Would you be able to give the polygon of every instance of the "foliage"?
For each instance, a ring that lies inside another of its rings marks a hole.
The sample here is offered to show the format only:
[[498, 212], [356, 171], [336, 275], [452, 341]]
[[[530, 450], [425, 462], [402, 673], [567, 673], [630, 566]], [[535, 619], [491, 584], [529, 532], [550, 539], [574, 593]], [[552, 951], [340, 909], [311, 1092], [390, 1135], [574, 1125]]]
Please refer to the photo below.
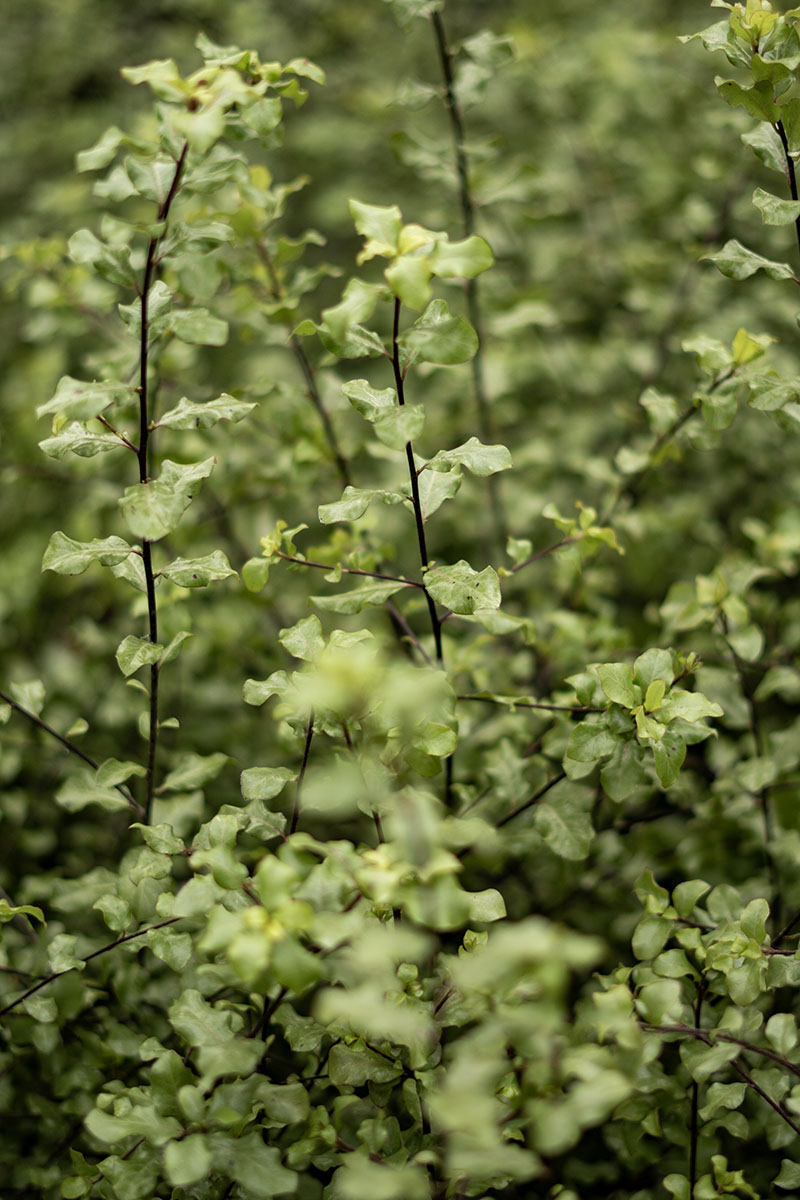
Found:
[[[800, 918], [798, 523], [800, 386], [793, 363], [793, 224], [799, 252], [800, 13], [749, 0], [678, 49], [672, 40], [694, 17], [654, 6], [555, 4], [539, 17], [508, 0], [481, 29], [476, 6], [402, 0], [355, 8], [300, 3], [256, 53], [249, 3], [215, 14], [198, 2], [196, 51], [148, 15], [158, 53], [121, 75], [148, 98], [127, 122], [115, 83], [90, 119], [69, 112], [64, 137], [77, 140], [77, 184], [54, 158], [52, 196], [8, 217], [2, 263], [6, 505], [5, 550], [0, 751], [0, 1105], [5, 1196], [207, 1199], [296, 1195], [304, 1200], [765, 1196], [800, 1188], [797, 931]], [[724, 53], [731, 73], [709, 98], [705, 51]], [[62, 40], [65, 60], [96, 8], [87, 0]], [[761, 227], [738, 200], [749, 177]], [[49, 211], [70, 225], [55, 235], [38, 224]]]

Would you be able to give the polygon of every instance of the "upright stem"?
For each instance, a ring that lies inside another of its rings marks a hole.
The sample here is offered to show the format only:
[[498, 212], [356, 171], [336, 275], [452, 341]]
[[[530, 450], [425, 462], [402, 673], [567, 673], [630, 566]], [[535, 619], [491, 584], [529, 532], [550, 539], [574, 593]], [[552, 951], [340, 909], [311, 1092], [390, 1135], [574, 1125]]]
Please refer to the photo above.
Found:
[[[417, 473], [412, 445], [409, 440], [405, 447], [409, 473], [421, 564], [423, 572], [427, 569], [429, 560], [427, 549], [423, 514]], [[405, 406], [404, 388], [404, 377], [400, 366], [399, 329], [401, 302], [395, 298], [392, 337], [392, 361], [399, 406]], [[426, 589], [425, 594], [430, 617], [437, 661], [440, 666], [444, 666], [441, 632], [441, 623], [435, 603]]]
[[[791, 196], [793, 201], [798, 201], [798, 190], [795, 164], [790, 153], [787, 135], [782, 121], [778, 121], [775, 127], [782, 144]], [[800, 250], [800, 216], [795, 220], [795, 225], [798, 248]]]
[[[689, 1166], [689, 1195], [693, 1196], [697, 1173], [697, 1154], [699, 1135], [698, 1113], [699, 1103], [699, 1084], [693, 1080], [691, 1088]], [[695, 1027], [700, 1028], [701, 1012], [705, 989], [705, 977], [701, 977], [694, 1009], [694, 1015]]]
[[[329, 414], [322, 399], [315, 373], [299, 337], [291, 333], [289, 343], [304, 379], [308, 396], [321, 421], [330, 450], [336, 464], [337, 471], [344, 487], [351, 484], [349, 466], [340, 445]], [[280, 301], [286, 297], [286, 291], [276, 271], [271, 256], [262, 241], [256, 240], [256, 250], [266, 269], [269, 278], [271, 292]]]
[[309, 714], [304, 743], [304, 747], [301, 765], [297, 781], [293, 808], [289, 831], [292, 835], [296, 830], [300, 814], [301, 796], [305, 773], [307, 768], [314, 731], [314, 713], [313, 708]]
[[[140, 433], [137, 453], [140, 483], [144, 484], [149, 480], [150, 399], [148, 389], [149, 327], [149, 293], [157, 267], [157, 251], [163, 235], [163, 229], [161, 234], [151, 237], [148, 245], [140, 298], [141, 310], [139, 369], [139, 387]], [[149, 821], [154, 791], [155, 775], [155, 763], [158, 729], [158, 697], [159, 665], [153, 662], [150, 668], [149, 732], [145, 784], [145, 820]], [[157, 607], [150, 541], [143, 538], [142, 555], [147, 599], [149, 640], [154, 644], [158, 642]], [[158, 210], [158, 223], [165, 223], [179, 187], [189, 145], [184, 142], [168, 193]]]
[[[464, 235], [468, 237], [474, 233], [475, 221], [475, 208], [471, 188], [462, 111], [455, 90], [452, 54], [448, 42], [441, 11], [433, 11], [431, 18], [444, 86], [445, 103], [450, 123], [454, 152]], [[465, 281], [465, 290], [469, 320], [478, 334], [478, 349], [471, 362], [471, 369], [479, 429], [483, 441], [494, 442], [494, 432], [486, 386], [482, 348], [483, 338], [478, 279], [474, 277]], [[502, 545], [506, 543], [507, 530], [500, 491], [499, 476], [491, 475], [487, 480], [495, 532]]]

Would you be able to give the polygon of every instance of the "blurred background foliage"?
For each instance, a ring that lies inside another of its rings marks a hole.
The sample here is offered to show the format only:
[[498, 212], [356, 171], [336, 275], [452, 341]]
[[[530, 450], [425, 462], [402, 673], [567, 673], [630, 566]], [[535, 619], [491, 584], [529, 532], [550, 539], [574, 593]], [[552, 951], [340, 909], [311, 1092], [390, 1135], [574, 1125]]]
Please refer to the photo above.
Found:
[[[516, 470], [501, 482], [510, 532], [543, 549], [559, 535], [541, 513], [548, 502], [571, 514], [577, 501], [603, 509], [615, 489], [617, 451], [653, 440], [641, 395], [650, 386], [686, 405], [698, 384], [695, 362], [680, 343], [702, 332], [730, 343], [739, 326], [777, 338], [774, 362], [790, 363], [796, 334], [791, 293], [762, 277], [735, 285], [702, 259], [732, 235], [779, 259], [790, 253], [783, 230], [762, 229], [748, 199], [761, 165], [738, 139], [749, 119], [719, 103], [703, 49], [675, 39], [711, 23], [705, 2], [531, 0], [456, 0], [444, 9], [453, 44], [489, 32], [512, 43], [466, 59], [465, 117], [480, 231], [493, 246], [497, 266], [481, 281], [487, 381], [495, 437], [511, 448]], [[278, 183], [309, 177], [288, 204], [282, 228], [292, 237], [317, 228], [328, 244], [310, 247], [305, 261], [350, 272], [357, 247], [346, 199], [401, 204], [405, 218], [461, 235], [461, 218], [435, 44], [426, 20], [401, 25], [382, 0], [232, 0], [224, 5], [206, 0], [34, 0], [7, 9], [0, 46], [0, 221], [2, 225], [0, 331], [0, 653], [3, 687], [44, 681], [47, 719], [61, 729], [86, 717], [96, 758], [135, 756], [136, 698], [107, 673], [116, 645], [132, 626], [123, 587], [95, 569], [73, 581], [38, 572], [52, 529], [85, 539], [116, 533], [118, 485], [95, 460], [54, 462], [36, 448], [49, 429], [34, 415], [62, 374], [88, 375], [114, 320], [115, 294], [66, 259], [66, 239], [108, 207], [73, 160], [112, 123], [133, 131], [147, 117], [149, 97], [121, 80], [120, 67], [173, 56], [184, 73], [197, 67], [196, 34], [257, 49], [262, 58], [308, 57], [323, 66], [328, 82], [287, 118], [283, 145], [256, 153]], [[732, 429], [719, 433], [696, 422], [615, 516], [624, 558], [605, 550], [582, 565], [569, 552], [546, 558], [507, 582], [504, 604], [534, 623], [531, 644], [507, 638], [501, 690], [547, 695], [588, 662], [614, 659], [677, 639], [663, 630], [659, 608], [673, 583], [715, 568], [722, 553], [758, 555], [767, 528], [780, 526], [790, 575], [800, 554], [799, 475], [794, 441], [762, 415], [744, 408]], [[228, 390], [262, 402], [246, 436], [197, 437], [221, 462], [191, 524], [191, 551], [202, 554], [223, 541], [238, 569], [277, 519], [312, 525], [302, 544], [308, 555], [327, 537], [315, 521], [316, 504], [337, 498], [341, 484], [280, 324], [270, 324], [239, 299], [235, 281], [223, 299], [233, 335], [222, 350], [181, 347], [164, 367], [174, 394], [206, 398]], [[162, 603], [165, 626], [192, 627], [198, 635], [171, 676], [165, 709], [181, 715], [181, 742], [232, 755], [209, 803], [237, 802], [239, 769], [293, 755], [263, 716], [241, 705], [241, 683], [286, 663], [276, 632], [300, 618], [320, 580], [288, 572], [257, 597], [233, 583]], [[117, 854], [115, 820], [55, 811], [51, 799], [63, 766], [56, 750], [14, 721], [3, 730], [0, 882], [17, 897], [22, 881], [52, 869], [71, 877], [86, 869], [86, 844], [98, 860]], [[619, 837], [611, 828], [577, 882], [574, 864], [532, 853], [506, 893], [511, 915], [543, 910], [621, 940], [631, 929], [634, 902], [610, 929], [602, 895], [617, 896], [658, 845], [688, 836], [683, 856], [701, 856], [679, 815], [671, 826], [632, 828], [623, 880], [611, 878]], [[463, 773], [481, 757], [499, 789], [545, 732], [545, 722], [483, 709], [462, 714]], [[455, 561], [481, 540], [485, 561], [502, 562], [480, 483], [472, 480], [432, 524], [432, 551]], [[463, 441], [477, 429], [466, 369], [431, 373], [427, 437], [432, 447]], [[344, 375], [309, 343], [339, 438], [359, 480], [379, 470], [338, 387]], [[497, 646], [479, 635], [452, 656], [471, 688], [496, 686]], [[374, 523], [413, 565], [412, 532], [383, 509]], [[337, 277], [325, 274], [301, 313], [313, 318], [340, 293]], [[800, 640], [795, 610], [777, 620], [791, 643]], [[694, 785], [676, 784], [675, 814]]]

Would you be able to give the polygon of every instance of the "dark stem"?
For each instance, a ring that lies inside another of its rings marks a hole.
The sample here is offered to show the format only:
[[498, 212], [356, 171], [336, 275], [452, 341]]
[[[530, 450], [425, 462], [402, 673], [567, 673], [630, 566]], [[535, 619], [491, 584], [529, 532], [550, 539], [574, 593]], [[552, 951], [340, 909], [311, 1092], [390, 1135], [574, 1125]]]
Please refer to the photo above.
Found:
[[296, 786], [294, 803], [289, 833], [293, 834], [296, 830], [299, 819], [302, 787], [309, 758], [311, 744], [314, 732], [314, 713], [313, 708], [309, 715], [306, 732], [302, 760]]
[[[70, 752], [95, 770], [99, 768], [99, 764], [66, 737], [58, 733], [55, 729], [0, 690], [0, 701], [4, 702], [38, 728], [49, 734]], [[138, 817], [144, 819], [145, 811], [136, 801], [128, 789], [122, 785], [116, 785], [115, 788]]]
[[492, 704], [505, 707], [514, 708], [520, 707], [547, 711], [566, 712], [580, 716], [597, 712], [606, 712], [606, 708], [587, 706], [572, 706], [535, 702], [525, 698], [517, 699], [513, 697], [499, 697], [465, 694], [459, 694], [456, 698], [460, 701], [474, 701]]
[[[467, 238], [475, 232], [475, 207], [471, 189], [463, 117], [455, 90], [452, 53], [448, 42], [441, 11], [433, 11], [431, 18], [444, 86], [444, 99], [450, 123], [455, 159], [464, 234]], [[478, 349], [470, 364], [481, 439], [490, 444], [495, 438], [486, 388], [482, 348], [483, 338], [481, 313], [478, 295], [479, 287], [476, 277], [465, 281], [465, 290], [469, 320], [478, 335]], [[495, 533], [501, 545], [505, 545], [507, 531], [500, 490], [499, 476], [491, 475], [487, 480]]]
[[[180, 917], [172, 917], [155, 924], [118, 938], [86, 956], [81, 961], [85, 964], [127, 942], [146, 935], [150, 930], [156, 930], [170, 925], [181, 919]], [[13, 1001], [0, 1010], [0, 1018], [10, 1012], [29, 997], [56, 979], [77, 969], [76, 967], [70, 967], [65, 970], [50, 973], [24, 992]]]
[[[341, 567], [342, 573], [368, 577], [390, 582], [395, 582], [423, 590], [425, 586], [419, 582], [396, 576], [353, 568]], [[282, 560], [304, 566], [330, 571], [335, 569], [334, 565], [322, 563], [316, 561], [289, 555], [277, 549], [276, 553]]]
[[[697, 1154], [699, 1135], [698, 1113], [699, 1101], [699, 1084], [693, 1080], [691, 1088], [690, 1115], [689, 1177], [689, 1193], [691, 1197], [694, 1193], [697, 1171]], [[702, 1006], [705, 988], [705, 977], [701, 977], [694, 1009], [694, 1022], [696, 1027], [700, 1028]]]
[[[299, 337], [291, 334], [289, 338], [289, 344], [303, 376], [308, 396], [321, 421], [329, 448], [336, 464], [337, 471], [344, 486], [350, 485], [351, 481], [349, 466], [340, 446], [328, 412], [322, 399], [315, 373]], [[267, 271], [273, 296], [280, 301], [286, 299], [286, 291], [277, 273], [269, 251], [261, 240], [255, 240], [256, 250]]]
[[[140, 297], [141, 316], [139, 367], [139, 406], [140, 424], [139, 443], [137, 453], [140, 484], [145, 484], [149, 478], [150, 409], [148, 387], [149, 330], [149, 293], [157, 267], [157, 252], [164, 232], [149, 239]], [[158, 693], [159, 671], [158, 663], [152, 663], [150, 669], [149, 729], [145, 785], [145, 821], [149, 823], [155, 784], [155, 763], [158, 729]], [[154, 574], [152, 564], [150, 541], [143, 539], [142, 554], [147, 600], [149, 641], [154, 644], [158, 642], [157, 611]], [[184, 143], [175, 170], [168, 193], [158, 210], [158, 223], [165, 223], [178, 190], [188, 150], [188, 143]]]
[[566, 778], [566, 773], [563, 771], [547, 782], [533, 794], [530, 798], [517, 808], [513, 810], [498, 821], [497, 828], [504, 826], [513, 819], [533, 806], [552, 788], [561, 781]]
[[[798, 202], [798, 191], [795, 164], [790, 153], [788, 140], [783, 122], [779, 120], [775, 126], [783, 148], [787, 174], [792, 200]], [[797, 242], [800, 250], [800, 215], [795, 222]]]
[[[421, 500], [412, 444], [408, 441], [405, 448], [409, 472], [421, 564], [423, 572], [428, 568], [428, 556]], [[404, 406], [405, 402], [403, 374], [400, 365], [399, 328], [401, 301], [395, 298], [392, 337], [392, 361], [399, 406]], [[441, 622], [438, 615], [435, 603], [429, 593], [425, 590], [426, 599], [430, 617], [437, 662], [444, 667], [441, 633]]]
[[[769, 785], [761, 787], [756, 795], [756, 799], [761, 812], [764, 835], [763, 851], [766, 871], [769, 883], [771, 919], [774, 923], [773, 928], [780, 923], [781, 895], [777, 864], [770, 848], [774, 833], [769, 798]], [[747, 665], [738, 654], [728, 637], [728, 622], [723, 612], [721, 618], [723, 639], [728, 647], [741, 690], [748, 707], [748, 724], [753, 741], [755, 754], [760, 755], [762, 751], [762, 741], [759, 716], [752, 683], [748, 677]]]

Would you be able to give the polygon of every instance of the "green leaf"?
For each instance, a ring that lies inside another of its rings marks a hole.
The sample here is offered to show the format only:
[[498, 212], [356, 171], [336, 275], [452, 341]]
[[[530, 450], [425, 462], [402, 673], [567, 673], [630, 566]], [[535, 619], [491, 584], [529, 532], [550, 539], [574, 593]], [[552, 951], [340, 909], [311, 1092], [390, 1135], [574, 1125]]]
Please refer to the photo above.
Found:
[[251, 128], [261, 137], [266, 137], [279, 126], [282, 118], [282, 104], [279, 97], [264, 97], [247, 106], [243, 106], [241, 114], [243, 122]]
[[549, 847], [560, 857], [570, 861], [582, 861], [587, 857], [594, 834], [590, 812], [582, 795], [577, 795], [570, 784], [562, 784], [548, 793], [547, 799], [538, 803], [534, 808], [533, 825]]
[[344, 1154], [342, 1164], [335, 1174], [331, 1186], [333, 1195], [342, 1200], [429, 1200], [431, 1193], [428, 1172], [421, 1166], [408, 1163], [387, 1163], [383, 1160], [375, 1163], [361, 1153]]
[[113, 1187], [115, 1195], [122, 1200], [149, 1200], [155, 1193], [159, 1183], [160, 1174], [155, 1157], [144, 1147], [130, 1158], [124, 1158], [120, 1156], [110, 1156], [103, 1159], [97, 1164], [97, 1168]]
[[76, 156], [76, 168], [78, 172], [97, 170], [103, 169], [113, 161], [121, 144], [126, 141], [126, 136], [122, 130], [115, 126], [110, 126], [93, 146], [84, 151], [79, 152]]
[[367, 420], [373, 422], [387, 411], [396, 408], [398, 404], [397, 394], [394, 388], [379, 390], [374, 389], [365, 379], [355, 379], [342, 384], [342, 391], [356, 411]]
[[320, 621], [314, 614], [301, 620], [290, 628], [282, 630], [279, 635], [279, 640], [286, 650], [295, 657], [307, 661], [314, 661], [322, 650], [325, 644]]
[[685, 691], [681, 689], [675, 689], [669, 692], [667, 698], [658, 710], [659, 719], [667, 723], [677, 718], [690, 722], [696, 722], [706, 717], [720, 717], [724, 715], [722, 708], [699, 693]]
[[161, 644], [152, 642], [148, 639], [127, 635], [119, 645], [116, 652], [116, 660], [121, 671], [127, 678], [144, 666], [158, 662], [163, 652], [164, 648]]
[[121, 538], [114, 536], [103, 539], [94, 539], [90, 542], [82, 543], [69, 538], [62, 531], [57, 531], [51, 536], [42, 561], [42, 570], [51, 570], [57, 573], [67, 575], [77, 575], [85, 571], [91, 564], [96, 562], [102, 565], [117, 565], [133, 551], [130, 545]]
[[507, 915], [505, 902], [500, 892], [492, 887], [483, 891], [475, 893], [469, 893], [470, 908], [469, 921], [486, 923], [504, 919]]
[[119, 503], [125, 521], [134, 536], [150, 541], [157, 541], [173, 530], [192, 501], [201, 480], [211, 474], [217, 461], [212, 457], [198, 463], [183, 465], [165, 459], [159, 478], [127, 488]]
[[771, 194], [759, 187], [753, 192], [753, 203], [761, 213], [763, 222], [768, 225], [779, 226], [793, 224], [800, 215], [800, 201], [786, 200]]
[[673, 734], [668, 732], [659, 740], [655, 740], [651, 743], [654, 755], [656, 771], [662, 786], [667, 787], [676, 781], [686, 754], [686, 744]]
[[778, 1176], [773, 1181], [773, 1185], [787, 1190], [791, 1189], [800, 1188], [800, 1164], [787, 1159], [782, 1159], [781, 1164], [781, 1169]]
[[633, 677], [636, 684], [646, 693], [652, 683], [658, 680], [663, 680], [668, 686], [672, 681], [675, 675], [673, 664], [672, 654], [667, 650], [656, 648], [651, 648], [638, 657], [635, 661], [633, 667]]
[[190, 401], [185, 397], [180, 400], [177, 406], [161, 416], [156, 423], [157, 427], [185, 430], [194, 428], [207, 429], [224, 419], [236, 422], [241, 420], [257, 407], [255, 403], [238, 400], [224, 392], [216, 399], [199, 403]]
[[366, 239], [366, 244], [357, 258], [359, 265], [376, 256], [393, 257], [397, 254], [398, 241], [402, 223], [402, 215], [400, 209], [396, 206], [383, 207], [366, 204], [352, 198], [349, 202], [349, 209], [357, 232]]
[[400, 337], [401, 344], [414, 351], [420, 361], [443, 365], [464, 363], [473, 358], [478, 348], [478, 337], [472, 326], [461, 317], [452, 315], [444, 300], [433, 300], [411, 328]]
[[361, 1087], [369, 1081], [376, 1083], [385, 1083], [393, 1081], [402, 1075], [401, 1065], [379, 1054], [358, 1042], [352, 1046], [347, 1046], [343, 1043], [337, 1043], [331, 1049], [328, 1061], [328, 1072], [331, 1083], [335, 1086]]
[[229, 760], [229, 756], [221, 751], [207, 755], [192, 753], [183, 755], [177, 767], [169, 773], [160, 786], [159, 791], [183, 791], [204, 786], [208, 781], [216, 777]]
[[99, 786], [105, 787], [118, 785], [133, 776], [145, 777], [146, 771], [142, 765], [132, 761], [121, 761], [113, 757], [107, 759], [98, 767], [95, 778]]
[[460, 241], [452, 242], [446, 239], [438, 239], [429, 258], [430, 267], [434, 275], [443, 278], [471, 278], [490, 268], [494, 261], [491, 249], [483, 238], [473, 235]]
[[286, 768], [268, 767], [256, 767], [242, 771], [240, 779], [241, 790], [244, 799], [249, 801], [256, 800], [266, 801], [273, 798], [281, 792], [287, 783], [297, 778], [297, 771]]
[[700, 898], [710, 890], [710, 885], [702, 880], [696, 879], [683, 882], [675, 887], [672, 893], [672, 902], [679, 916], [686, 918], [690, 917]]
[[792, 279], [795, 273], [788, 264], [769, 260], [745, 247], [735, 239], [730, 239], [716, 255], [709, 256], [723, 275], [739, 281], [749, 277], [762, 269], [771, 279]]
[[462, 465], [477, 476], [488, 476], [503, 470], [510, 469], [513, 465], [510, 453], [504, 445], [484, 445], [475, 437], [471, 437], [468, 441], [451, 450], [440, 451], [426, 464], [425, 469], [436, 471], [446, 471], [457, 465]]
[[464, 559], [450, 566], [433, 566], [425, 572], [424, 579], [426, 590], [437, 601], [457, 613], [470, 614], [478, 610], [499, 608], [502, 600], [498, 576], [494, 568], [488, 567], [478, 573]]
[[403, 496], [397, 493], [379, 489], [359, 489], [348, 485], [344, 490], [341, 500], [327, 504], [320, 505], [318, 509], [318, 516], [321, 524], [329, 524], [341, 521], [354, 521], [364, 514], [374, 499], [379, 499], [386, 503], [393, 504], [402, 502]]
[[[382, 290], [380, 286], [368, 283], [353, 277], [346, 286], [340, 301], [336, 306], [322, 310], [323, 324], [320, 328], [320, 333], [328, 331], [335, 343], [341, 343], [347, 336], [352, 327], [361, 325], [364, 321], [369, 319], [374, 311], [378, 297]], [[358, 353], [370, 353], [366, 348]], [[378, 342], [378, 347], [382, 350], [382, 343]]]
[[168, 328], [181, 340], [190, 344], [220, 346], [226, 344], [229, 330], [227, 322], [212, 315], [207, 309], [201, 307], [190, 309], [173, 311], [168, 322]]
[[394, 450], [401, 450], [421, 434], [425, 421], [425, 408], [420, 404], [411, 405], [407, 404], [385, 412], [377, 417], [374, 423], [375, 432], [380, 442]]
[[186, 588], [206, 587], [211, 582], [237, 576], [237, 572], [231, 568], [226, 556], [220, 549], [200, 558], [190, 559], [178, 558], [160, 569], [156, 575], [170, 580], [173, 584]]
[[260, 1130], [235, 1138], [226, 1137], [224, 1147], [221, 1151], [222, 1158], [232, 1176], [241, 1186], [247, 1195], [265, 1200], [277, 1195], [289, 1194], [296, 1190], [299, 1176], [282, 1166], [280, 1149], [265, 1144]]
[[641, 748], [633, 738], [626, 741], [618, 742], [610, 760], [601, 770], [600, 779], [604, 791], [609, 798], [618, 803], [627, 798], [642, 782], [644, 775], [644, 758]]
[[101, 241], [87, 229], [82, 229], [72, 235], [68, 242], [68, 251], [71, 259], [76, 263], [91, 266], [96, 273], [111, 282], [126, 287], [135, 289], [138, 283], [137, 274], [132, 265], [130, 248], [123, 244], [110, 244]]
[[723, 99], [732, 106], [742, 106], [751, 116], [774, 125], [780, 119], [781, 111], [774, 99], [774, 89], [769, 80], [760, 80], [749, 88], [744, 88], [733, 81], [717, 81], [717, 88]]
[[241, 1025], [241, 1019], [231, 1012], [214, 1006], [207, 1002], [196, 989], [187, 989], [174, 1001], [169, 1010], [169, 1020], [174, 1030], [188, 1044], [195, 1047], [214, 1046], [226, 1043]]
[[149, 930], [147, 937], [147, 944], [156, 956], [174, 971], [179, 973], [183, 971], [191, 959], [193, 948], [193, 942], [191, 934], [170, 929]]
[[632, 942], [632, 949], [638, 959], [646, 961], [651, 960], [660, 954], [674, 927], [674, 923], [662, 917], [649, 915], [642, 918], [639, 922], [634, 932]]
[[62, 459], [66, 453], [70, 452], [82, 457], [92, 457], [99, 453], [103, 453], [122, 448], [124, 444], [119, 436], [108, 433], [97, 433], [89, 431], [78, 422], [72, 422], [56, 435], [39, 442], [40, 449], [51, 458]]
[[60, 379], [53, 397], [46, 403], [37, 407], [35, 414], [39, 417], [50, 414], [71, 420], [84, 421], [99, 415], [112, 405], [132, 398], [134, 390], [132, 386], [114, 381], [88, 382], [76, 379], [70, 376], [65, 376]]
[[604, 693], [610, 701], [629, 709], [641, 703], [641, 690], [635, 687], [633, 680], [633, 669], [627, 664], [613, 663], [598, 666], [597, 670]]
[[[395, 260], [384, 272], [385, 278], [395, 296], [412, 311], [421, 311], [430, 300], [432, 293], [430, 282], [432, 273], [427, 256], [403, 255]], [[408, 345], [408, 334], [405, 341]], [[435, 361], [430, 358], [426, 361]]]
[[380, 606], [393, 594], [409, 585], [402, 583], [378, 581], [377, 580], [347, 592], [331, 596], [311, 596], [311, 600], [317, 608], [326, 611], [352, 615], [361, 611], [367, 606]]
[[181, 1140], [168, 1142], [164, 1151], [164, 1164], [166, 1176], [173, 1187], [184, 1187], [204, 1179], [209, 1173], [212, 1161], [211, 1155], [205, 1137], [197, 1132]]
[[605, 723], [583, 721], [575, 726], [570, 736], [566, 757], [579, 762], [593, 762], [613, 754], [619, 739], [610, 731]]
[[791, 1013], [776, 1013], [769, 1018], [765, 1027], [765, 1035], [770, 1044], [777, 1052], [785, 1057], [791, 1054], [798, 1042], [798, 1033], [796, 1019]]
[[[459, 490], [464, 477], [457, 467], [449, 471], [423, 471], [418, 476], [418, 485], [423, 519], [426, 520], [436, 512], [445, 501], [453, 497]], [[420, 467], [425, 465], [421, 462]]]

